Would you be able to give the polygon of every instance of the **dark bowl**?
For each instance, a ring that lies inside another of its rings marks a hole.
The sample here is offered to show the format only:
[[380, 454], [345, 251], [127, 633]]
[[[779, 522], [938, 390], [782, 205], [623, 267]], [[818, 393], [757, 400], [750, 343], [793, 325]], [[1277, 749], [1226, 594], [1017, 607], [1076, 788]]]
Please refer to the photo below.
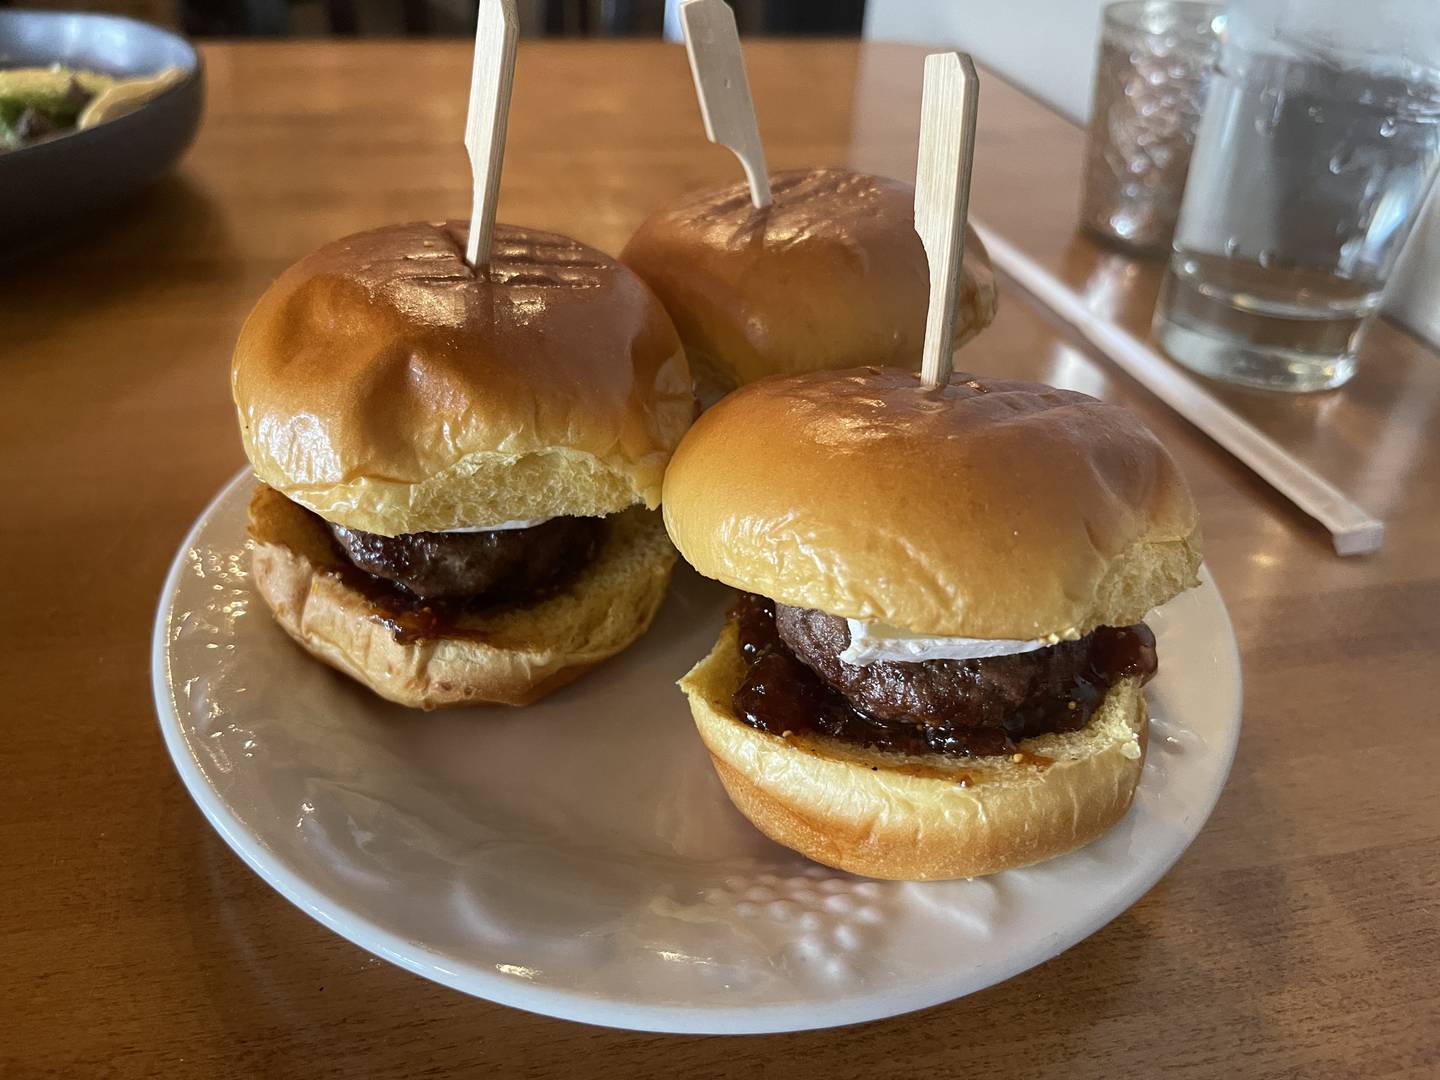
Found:
[[203, 68], [195, 48], [183, 38], [154, 25], [114, 15], [0, 9], [0, 67], [47, 66], [54, 63], [129, 78], [174, 66], [186, 72], [184, 79], [128, 115], [38, 144], [0, 154], [0, 262], [60, 231], [68, 232], [133, 195], [168, 171], [192, 142], [199, 123], [203, 93]]

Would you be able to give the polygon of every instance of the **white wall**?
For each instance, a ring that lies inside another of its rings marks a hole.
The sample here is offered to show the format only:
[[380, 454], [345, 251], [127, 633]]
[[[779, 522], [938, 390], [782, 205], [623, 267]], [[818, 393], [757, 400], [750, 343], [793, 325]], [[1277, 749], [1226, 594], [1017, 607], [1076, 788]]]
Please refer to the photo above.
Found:
[[1428, 209], [1422, 215], [1409, 242], [1401, 255], [1387, 301], [1387, 311], [1420, 335], [1440, 347], [1440, 181], [1430, 197]]
[[[864, 35], [873, 39], [952, 46], [964, 49], [1009, 80], [1082, 124], [1088, 119], [1102, 11], [1109, 0], [867, 0]], [[1413, 329], [1440, 345], [1440, 197], [1436, 197], [1419, 223], [1395, 277], [1387, 309]]]
[[951, 45], [968, 51], [1013, 82], [1079, 122], [1088, 117], [1102, 11], [1108, 0], [867, 0], [864, 36], [880, 40]]

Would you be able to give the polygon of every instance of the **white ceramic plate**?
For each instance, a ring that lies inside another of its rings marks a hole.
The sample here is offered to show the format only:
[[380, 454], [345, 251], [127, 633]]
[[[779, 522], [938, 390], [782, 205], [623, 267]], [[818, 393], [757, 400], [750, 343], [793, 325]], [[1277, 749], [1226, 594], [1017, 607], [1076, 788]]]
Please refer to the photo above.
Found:
[[275, 625], [250, 585], [244, 523], [251, 478], [242, 474], [206, 510], [181, 548], [164, 588], [154, 635], [154, 692], [165, 740], [183, 780], [210, 822], [245, 861], [288, 899], [351, 941], [426, 978], [511, 1006], [589, 1023], [658, 1031], [740, 1033], [816, 1028], [886, 1017], [974, 992], [1054, 956], [1114, 918], [1153, 885], [1198, 833], [1222, 788], [1239, 734], [1240, 674], [1233, 634], [1220, 597], [1210, 579], [1154, 615], [1162, 672], [1151, 685], [1152, 749], [1133, 808], [1114, 830], [1089, 847], [1039, 866], [972, 881], [919, 884], [868, 881], [820, 867], [766, 840], [731, 807], [711, 770], [675, 681], [712, 646], [729, 593], [682, 567], [655, 625], [641, 643], [580, 681], [532, 708], [419, 713], [390, 705], [305, 655]]

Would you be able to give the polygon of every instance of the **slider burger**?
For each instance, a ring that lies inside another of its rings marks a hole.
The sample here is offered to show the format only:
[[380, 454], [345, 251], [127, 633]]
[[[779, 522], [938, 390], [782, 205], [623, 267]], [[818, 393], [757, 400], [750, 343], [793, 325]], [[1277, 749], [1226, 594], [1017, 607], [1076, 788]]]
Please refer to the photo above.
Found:
[[[768, 375], [878, 364], [913, 369], [919, 368], [929, 293], [929, 264], [914, 225], [914, 187], [908, 183], [839, 169], [784, 171], [771, 176], [773, 204], [756, 210], [745, 183], [692, 195], [645, 220], [620, 256], [646, 281], [671, 313], [701, 386], [723, 391]], [[955, 329], [957, 347], [988, 325], [995, 316], [998, 289], [980, 238], [967, 229]]]
[[456, 222], [397, 225], [355, 235], [323, 247], [286, 270], [260, 300], [242, 329], [233, 359], [233, 388], [244, 446], [261, 483], [251, 503], [254, 583], [282, 627], [308, 651], [394, 702], [422, 707], [490, 702], [518, 705], [533, 701], [626, 647], [646, 630], [663, 596], [675, 557], [656, 508], [666, 462], [696, 411], [688, 369], [674, 328], [656, 298], [632, 272], [605, 254], [563, 236], [497, 225], [490, 267], [477, 275], [463, 259], [466, 225]]
[[1195, 508], [1177, 465], [1139, 419], [1121, 407], [1048, 386], [954, 375], [942, 390], [926, 390], [913, 372], [865, 368], [768, 379], [739, 389], [700, 417], [678, 448], [665, 478], [663, 510], [671, 539], [696, 570], [742, 591], [716, 646], [681, 682], [699, 731], [731, 800], [763, 833], [819, 862], [872, 877], [920, 880], [971, 877], [1044, 860], [1089, 842], [1124, 815], [1140, 777], [1148, 732], [1143, 686], [1157, 669], [1155, 639], [1142, 621], [1148, 611], [1195, 583], [1201, 558]]

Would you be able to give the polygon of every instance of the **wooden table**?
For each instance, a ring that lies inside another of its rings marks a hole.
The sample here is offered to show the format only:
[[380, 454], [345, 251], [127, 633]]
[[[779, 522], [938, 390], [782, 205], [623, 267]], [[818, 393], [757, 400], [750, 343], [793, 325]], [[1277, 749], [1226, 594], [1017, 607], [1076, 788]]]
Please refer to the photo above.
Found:
[[[0, 278], [0, 563], [5, 572], [0, 678], [5, 721], [0, 876], [0, 1076], [19, 1077], [437, 1076], [464, 1069], [495, 1075], [708, 1076], [1423, 1077], [1440, 1071], [1440, 803], [1438, 799], [1440, 639], [1440, 358], [1386, 324], [1376, 327], [1357, 379], [1340, 393], [1297, 399], [1233, 392], [1226, 397], [1389, 521], [1386, 549], [1370, 559], [1337, 559], [1320, 530], [1010, 290], [996, 325], [964, 352], [962, 364], [987, 373], [1046, 378], [1133, 403], [1168, 441], [1190, 476], [1205, 519], [1210, 564], [1235, 619], [1247, 676], [1245, 727], [1232, 779], [1209, 826], [1169, 875], [1128, 913], [1062, 956], [989, 991], [917, 1015], [848, 1029], [745, 1039], [658, 1036], [593, 1029], [471, 1000], [370, 957], [290, 906], [231, 855], [182, 790], [158, 736], [149, 687], [148, 634], [163, 573], [190, 520], [242, 462], [227, 385], [229, 350], [247, 308], [284, 265], [326, 240], [383, 222], [465, 213], [469, 178], [460, 138], [470, 55], [466, 44], [220, 44], [206, 48], [211, 100], [200, 141], [181, 168], [86, 247], [64, 250]], [[647, 210], [689, 188], [737, 178], [729, 153], [703, 143], [682, 50], [658, 44], [525, 44], [518, 63], [501, 217], [561, 230], [615, 252]], [[773, 168], [847, 161], [898, 176], [912, 174], [921, 51], [840, 43], [753, 43], [747, 57]], [[992, 76], [984, 85], [974, 212], [1138, 330], [1148, 322], [1158, 271], [1103, 252], [1074, 234], [1082, 133]]]

